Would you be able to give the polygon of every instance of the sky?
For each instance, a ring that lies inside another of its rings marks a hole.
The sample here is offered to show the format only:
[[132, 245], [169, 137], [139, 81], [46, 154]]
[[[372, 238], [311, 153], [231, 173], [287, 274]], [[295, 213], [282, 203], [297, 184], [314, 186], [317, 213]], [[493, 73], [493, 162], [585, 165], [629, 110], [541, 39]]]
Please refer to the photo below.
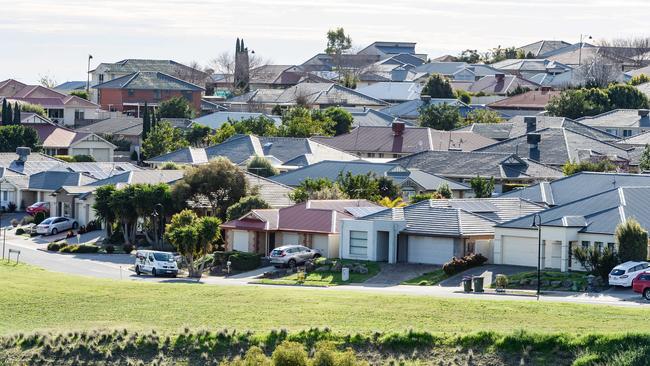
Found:
[[264, 59], [276, 64], [300, 64], [325, 48], [325, 34], [329, 28], [343, 27], [358, 49], [376, 40], [417, 42], [416, 51], [433, 57], [445, 54], [456, 54], [465, 49], [485, 50], [498, 46], [521, 46], [542, 39], [578, 42], [581, 34], [589, 34], [596, 40], [635, 36], [650, 36], [650, 29], [647, 16], [650, 12], [650, 1], [642, 0], [321, 0], [110, 0], [0, 0], [0, 7], [3, 13], [0, 29], [3, 53], [0, 57], [0, 80], [14, 78], [27, 83], [36, 83], [41, 76], [48, 76], [60, 83], [73, 80], [86, 80], [87, 54], [93, 54], [91, 68], [101, 62], [114, 62], [127, 58], [171, 59], [185, 63], [196, 61], [204, 66], [224, 51], [234, 51], [236, 37], [244, 38], [248, 48]]

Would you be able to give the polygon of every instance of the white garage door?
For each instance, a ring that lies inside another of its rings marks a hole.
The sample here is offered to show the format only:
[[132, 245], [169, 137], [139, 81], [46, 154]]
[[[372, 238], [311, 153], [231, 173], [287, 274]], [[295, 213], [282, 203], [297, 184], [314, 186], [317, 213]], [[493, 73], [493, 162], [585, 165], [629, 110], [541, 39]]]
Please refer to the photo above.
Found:
[[244, 252], [248, 252], [248, 233], [249, 232], [245, 231], [236, 230], [235, 232], [234, 230], [233, 241], [233, 249], [235, 250]]
[[109, 149], [105, 148], [107, 149], [93, 149], [93, 156], [97, 162], [107, 162], [110, 160], [110, 156]]
[[530, 266], [537, 267], [538, 242], [537, 239], [511, 236], [502, 236], [502, 252], [503, 264], [526, 266]]
[[283, 233], [282, 236], [282, 241], [281, 245], [298, 245], [298, 234], [296, 233]]
[[439, 238], [416, 236], [408, 236], [408, 247], [407, 254], [408, 262], [413, 263], [442, 264], [448, 261], [453, 257], [454, 249], [453, 239], [447, 238]]

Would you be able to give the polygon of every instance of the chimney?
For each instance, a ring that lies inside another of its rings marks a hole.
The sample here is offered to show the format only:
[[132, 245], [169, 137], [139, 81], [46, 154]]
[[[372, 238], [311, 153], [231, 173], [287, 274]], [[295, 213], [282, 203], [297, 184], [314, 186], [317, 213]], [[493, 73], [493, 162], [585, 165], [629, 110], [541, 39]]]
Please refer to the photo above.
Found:
[[642, 118], [647, 117], [649, 116], [650, 110], [646, 109], [639, 109], [638, 112], [638, 116]]
[[17, 147], [16, 152], [18, 156], [18, 158], [17, 162], [22, 163], [26, 162], [28, 158], [28, 157], [31, 153], [31, 149], [28, 147]]
[[402, 136], [405, 129], [405, 124], [402, 122], [393, 122], [392, 125], [392, 130], [394, 134], [394, 136]]
[[527, 142], [529, 146], [529, 158], [532, 160], [540, 162], [540, 152], [539, 147], [538, 145], [541, 140], [541, 135], [538, 133], [528, 133], [527, 136]]
[[420, 98], [422, 101], [428, 104], [431, 100], [432, 99], [430, 95], [421, 95]]
[[495, 77], [498, 83], [499, 82], [503, 82], [504, 78], [505, 78], [505, 74], [501, 73], [497, 73], [496, 72]]
[[523, 118], [526, 125], [526, 133], [530, 133], [536, 131], [537, 129], [537, 124], [536, 126], [537, 118], [534, 116], [527, 116]]

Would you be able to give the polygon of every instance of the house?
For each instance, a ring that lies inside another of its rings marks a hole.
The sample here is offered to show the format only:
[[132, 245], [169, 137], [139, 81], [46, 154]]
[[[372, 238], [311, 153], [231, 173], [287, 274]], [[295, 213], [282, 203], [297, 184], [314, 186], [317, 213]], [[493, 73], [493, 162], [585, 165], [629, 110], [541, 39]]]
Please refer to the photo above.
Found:
[[249, 135], [236, 135], [222, 143], [204, 148], [195, 148], [191, 147], [185, 148], [147, 160], [146, 162], [157, 167], [169, 162], [185, 165], [196, 165], [203, 164], [218, 157], [226, 157], [236, 165], [245, 166], [254, 156], [263, 156], [275, 166], [281, 170], [286, 170], [315, 163], [324, 160], [341, 160], [345, 161], [358, 160], [356, 156], [321, 143], [313, 138], [268, 137]]
[[643, 93], [650, 99], [650, 82], [648, 82], [635, 86], [635, 87]]
[[357, 127], [348, 133], [332, 137], [313, 137], [314, 140], [337, 149], [345, 151], [363, 158], [389, 158], [394, 159], [414, 153], [424, 151], [445, 151], [449, 150], [470, 151], [494, 144], [494, 140], [467, 131], [442, 131], [424, 127], [407, 127], [403, 122], [393, 122], [392, 126], [373, 126]]
[[220, 128], [225, 122], [231, 123], [247, 119], [256, 119], [260, 117], [266, 118], [273, 122], [278, 127], [281, 123], [281, 116], [277, 116], [263, 113], [241, 112], [220, 111], [196, 118], [192, 120], [193, 123], [209, 127], [215, 130]]
[[631, 77], [642, 75], [645, 75], [650, 77], [650, 65], [634, 69], [626, 72], [627, 75]]
[[[527, 266], [537, 266], [538, 258], [538, 249], [541, 245], [541, 268], [557, 269], [563, 272], [574, 270], [585, 270], [574, 258], [573, 252], [577, 247], [603, 249], [607, 247], [617, 251], [615, 232], [617, 226], [632, 218], [636, 219], [646, 231], [650, 226], [647, 208], [650, 204], [650, 187], [621, 187], [613, 188], [585, 197], [576, 197], [573, 201], [539, 212], [541, 220], [541, 233], [533, 225], [533, 215], [524, 216], [495, 226], [493, 249], [494, 263], [501, 264]], [[541, 234], [541, 243], [538, 238]], [[576, 188], [574, 192], [581, 191]]]
[[353, 119], [352, 127], [379, 126], [390, 126], [396, 121], [405, 123], [406, 126], [414, 126], [414, 121], [399, 120], [391, 115], [374, 109], [364, 108], [343, 108], [352, 115]]
[[411, 81], [422, 74], [414, 71], [415, 68], [425, 63], [425, 60], [415, 55], [402, 53], [388, 57], [362, 69], [359, 74], [356, 82], [357, 88], [362, 88], [380, 82], [402, 82]]
[[490, 76], [485, 76], [476, 81], [475, 82], [463, 85], [458, 83], [452, 83], [452, 87], [462, 89], [472, 93], [480, 93], [502, 95], [507, 95], [513, 92], [516, 88], [534, 90], [538, 89], [540, 85], [515, 75], [507, 75], [502, 73], [498, 73]]
[[298, 105], [304, 105], [322, 109], [333, 106], [352, 107], [365, 107], [378, 109], [387, 105], [385, 101], [377, 99], [337, 84], [329, 83], [308, 83], [304, 82], [285, 89], [258, 89], [227, 100], [224, 104], [228, 106], [229, 111], [252, 112], [263, 112], [270, 113], [276, 106], [287, 108]]
[[100, 63], [95, 69], [90, 71], [91, 76], [90, 80], [91, 92], [91, 98], [95, 103], [99, 103], [96, 89], [92, 87], [106, 82], [142, 71], [155, 72], [159, 72], [198, 86], [205, 86], [208, 79], [209, 75], [204, 72], [193, 67], [189, 66], [170, 60], [131, 59], [126, 59], [113, 63]]
[[69, 94], [74, 91], [86, 91], [87, 87], [87, 82], [85, 81], [68, 81], [54, 87], [53, 90], [60, 92], [60, 93]]
[[420, 113], [420, 109], [429, 105], [434, 105], [447, 104], [458, 108], [462, 117], [466, 116], [473, 108], [457, 99], [445, 98], [432, 98], [426, 95], [422, 95], [419, 99], [415, 99], [380, 109], [380, 111], [396, 118], [411, 121], [415, 121], [419, 119]]
[[559, 96], [562, 92], [552, 90], [546, 87], [543, 87], [538, 90], [533, 90], [520, 94], [519, 94], [488, 104], [487, 107], [505, 115], [514, 116], [520, 115], [525, 116], [540, 114], [546, 110], [546, 107], [551, 98]]
[[558, 169], [568, 162], [598, 161], [608, 159], [624, 170], [638, 165], [638, 159], [636, 154], [632, 153], [633, 149], [625, 148], [619, 145], [602, 141], [567, 128], [545, 128], [503, 141], [498, 142], [494, 144], [477, 150], [479, 152], [504, 153], [514, 153], [518, 155]]
[[226, 222], [220, 226], [225, 232], [224, 238], [226, 249], [242, 251], [268, 255], [274, 248], [286, 245], [301, 245], [320, 250], [325, 257], [337, 258], [339, 251], [339, 236], [341, 220], [375, 210], [380, 206], [365, 200], [310, 200], [293, 206], [277, 209], [254, 209], [242, 217]]
[[104, 82], [91, 86], [97, 90], [98, 102], [103, 109], [111, 111], [128, 112], [139, 117], [143, 111], [145, 102], [150, 107], [157, 107], [160, 102], [176, 97], [184, 97], [194, 111], [201, 111], [201, 96], [204, 88], [164, 73], [153, 71], [138, 71]]
[[416, 99], [420, 99], [420, 94], [423, 88], [422, 83], [410, 82], [378, 82], [368, 86], [359, 88], [356, 91], [372, 97], [383, 100], [389, 103], [394, 104]]
[[650, 131], [650, 110], [646, 109], [617, 109], [597, 115], [581, 117], [577, 119], [580, 123], [603, 130], [620, 138], [627, 138]]
[[517, 51], [521, 51], [525, 55], [531, 55], [535, 58], [543, 58], [549, 53], [566, 47], [572, 45], [569, 43], [564, 41], [558, 40], [541, 40], [527, 45], [525, 45], [517, 48]]
[[453, 257], [460, 257], [470, 253], [481, 253], [491, 258], [491, 240], [494, 236], [494, 226], [498, 223], [540, 211], [544, 207], [519, 199], [484, 198], [476, 199], [425, 200], [412, 205], [400, 208], [390, 208], [358, 218], [343, 220], [341, 227], [340, 257], [346, 259], [380, 261], [391, 263], [421, 263], [442, 265]]
[[494, 75], [501, 72], [499, 70], [494, 68], [490, 65], [480, 64], [470, 64], [463, 62], [440, 62], [434, 61], [417, 66], [410, 71], [416, 74], [410, 81], [425, 82], [432, 74], [438, 74], [443, 76], [452, 81], [465, 82], [473, 82], [485, 76]]
[[492, 67], [501, 71], [527, 79], [534, 75], [541, 73], [552, 75], [562, 74], [563, 73], [571, 70], [572, 68], [561, 63], [544, 59], [507, 59], [491, 64]]
[[[333, 83], [328, 79], [307, 71], [304, 67], [292, 65], [263, 65], [257, 67], [251, 68], [249, 77], [250, 77], [248, 86], [249, 90], [265, 89], [285, 89], [300, 83], [305, 82]], [[209, 95], [218, 95], [222, 93], [230, 94], [234, 84], [234, 74], [215, 74], [210, 77], [206, 90], [214, 90]]]
[[373, 174], [378, 177], [389, 177], [402, 189], [403, 198], [407, 200], [415, 194], [430, 193], [437, 191], [442, 184], [448, 185], [454, 197], [461, 198], [471, 193], [471, 187], [451, 180], [414, 169], [410, 170], [393, 163], [374, 163], [363, 161], [351, 161], [347, 162], [337, 161], [323, 161], [271, 177], [271, 180], [293, 187], [297, 187], [305, 180], [309, 178], [325, 178], [335, 182], [339, 175], [349, 173], [354, 175]]
[[592, 64], [595, 60], [602, 64], [615, 66], [618, 70], [625, 71], [632, 70], [639, 67], [636, 61], [626, 55], [628, 50], [616, 47], [602, 47], [593, 45], [586, 43], [577, 43], [572, 45], [549, 52], [544, 57], [549, 60], [557, 62], [572, 67]]
[[82, 133], [94, 134], [105, 138], [109, 138], [112, 140], [127, 140], [131, 145], [131, 151], [134, 146], [139, 146], [141, 138], [143, 125], [143, 119], [131, 116], [123, 115], [118, 115], [76, 128], [75, 131]]
[[360, 55], [377, 55], [382, 59], [396, 55], [403, 54], [413, 55], [423, 60], [427, 59], [427, 54], [417, 54], [415, 48], [417, 43], [413, 42], [398, 42], [376, 41], [357, 52]]
[[10, 102], [28, 103], [42, 106], [45, 110], [47, 117], [53, 122], [67, 126], [73, 126], [78, 123], [99, 118], [99, 105], [76, 96], [67, 95], [51, 89], [38, 85], [28, 85], [12, 79], [9, 79], [4, 81], [0, 81], [0, 99], [6, 99]]
[[477, 123], [469, 125], [456, 129], [456, 131], [470, 131], [483, 136], [500, 141], [509, 139], [524, 135], [524, 134], [548, 128], [563, 128], [572, 130], [579, 133], [602, 141], [613, 142], [618, 140], [617, 136], [608, 133], [604, 131], [564, 117], [534, 116], [515, 116], [506, 122], [496, 123]]
[[556, 169], [529, 159], [523, 158], [513, 153], [509, 153], [449, 151], [424, 151], [394, 160], [392, 163], [398, 164], [407, 169], [418, 169], [424, 172], [463, 183], [467, 183], [474, 177], [495, 178], [495, 193], [506, 192], [514, 187], [552, 180], [562, 177], [563, 173]]

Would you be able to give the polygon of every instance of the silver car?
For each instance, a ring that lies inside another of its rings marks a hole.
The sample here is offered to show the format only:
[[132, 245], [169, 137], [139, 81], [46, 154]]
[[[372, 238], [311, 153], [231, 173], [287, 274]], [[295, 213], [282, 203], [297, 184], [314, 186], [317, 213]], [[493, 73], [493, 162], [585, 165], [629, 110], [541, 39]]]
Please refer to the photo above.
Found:
[[64, 231], [78, 228], [78, 224], [76, 220], [70, 218], [62, 217], [51, 217], [46, 219], [36, 226], [36, 230], [37, 234], [50, 235], [55, 235], [59, 233]]
[[322, 256], [320, 250], [314, 249], [299, 245], [286, 245], [273, 249], [269, 256], [271, 264], [272, 264], [279, 268], [286, 266], [293, 268], [297, 265], [301, 264], [310, 259], [314, 259]]

